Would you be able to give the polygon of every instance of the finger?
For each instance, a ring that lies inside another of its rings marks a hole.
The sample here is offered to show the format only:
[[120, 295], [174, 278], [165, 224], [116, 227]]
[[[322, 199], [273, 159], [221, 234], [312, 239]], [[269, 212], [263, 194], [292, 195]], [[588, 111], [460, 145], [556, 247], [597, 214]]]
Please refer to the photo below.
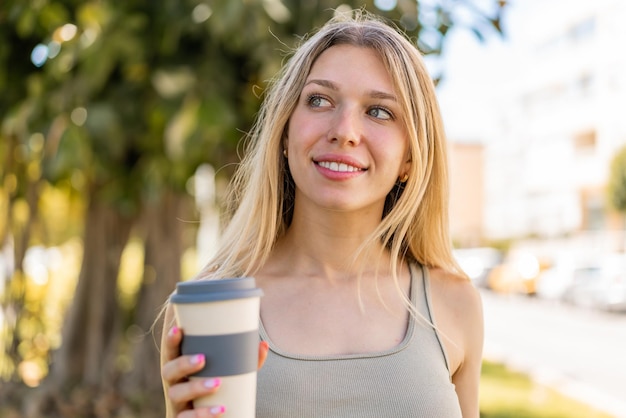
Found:
[[259, 350], [258, 368], [260, 369], [263, 365], [267, 357], [269, 349], [269, 344], [265, 341], [261, 341], [259, 345]]
[[181, 329], [177, 326], [173, 326], [168, 332], [165, 341], [165, 358], [168, 360], [172, 360], [177, 357], [181, 356], [181, 351], [180, 347], [182, 340], [183, 334]]
[[187, 355], [178, 357], [166, 363], [162, 366], [161, 373], [163, 380], [170, 384], [174, 384], [199, 371], [204, 367], [206, 360], [204, 354], [196, 354], [194, 355]]
[[192, 379], [186, 382], [179, 383], [171, 386], [168, 390], [168, 397], [173, 402], [180, 405], [185, 404], [198, 398], [209, 395], [217, 391], [221, 384], [221, 379], [217, 378], [207, 378], [203, 379]]
[[214, 406], [192, 410], [185, 411], [178, 415], [177, 414], [177, 418], [212, 418], [222, 416], [226, 411], [226, 407], [219, 405]]

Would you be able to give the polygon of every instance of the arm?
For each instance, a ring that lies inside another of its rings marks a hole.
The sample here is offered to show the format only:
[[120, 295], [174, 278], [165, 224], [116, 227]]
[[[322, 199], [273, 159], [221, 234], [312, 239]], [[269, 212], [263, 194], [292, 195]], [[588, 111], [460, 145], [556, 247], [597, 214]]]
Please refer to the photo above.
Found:
[[463, 289], [463, 303], [462, 303], [464, 315], [460, 316], [461, 321], [460, 325], [462, 333], [464, 353], [462, 363], [457, 369], [453, 375], [452, 380], [455, 385], [462, 412], [464, 418], [479, 418], [479, 387], [481, 371], [484, 331], [483, 320], [482, 303], [478, 291], [469, 283]]
[[431, 269], [431, 289], [436, 321], [436, 325], [440, 331], [448, 357], [450, 371], [462, 412], [463, 418], [479, 418], [479, 388], [482, 360], [483, 338], [483, 323], [482, 302], [479, 293], [469, 279], [449, 272], [442, 269]]

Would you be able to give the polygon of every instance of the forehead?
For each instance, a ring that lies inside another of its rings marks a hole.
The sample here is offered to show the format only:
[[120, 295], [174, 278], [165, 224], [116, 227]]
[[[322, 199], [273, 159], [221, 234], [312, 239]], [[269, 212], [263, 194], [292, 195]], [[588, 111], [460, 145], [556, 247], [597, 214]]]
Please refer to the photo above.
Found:
[[323, 79], [339, 83], [344, 83], [357, 86], [367, 84], [369, 88], [375, 88], [379, 90], [393, 92], [394, 88], [391, 75], [385, 66], [378, 52], [371, 48], [349, 45], [336, 45], [330, 47], [320, 54], [314, 63], [307, 78], [307, 81], [313, 79]]

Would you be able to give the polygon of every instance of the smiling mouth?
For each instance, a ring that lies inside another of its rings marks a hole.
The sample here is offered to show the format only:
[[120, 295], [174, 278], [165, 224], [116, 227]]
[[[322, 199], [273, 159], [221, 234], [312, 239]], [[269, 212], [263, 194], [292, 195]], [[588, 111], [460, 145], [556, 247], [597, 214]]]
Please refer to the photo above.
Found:
[[353, 172], [366, 171], [366, 169], [361, 168], [349, 165], [345, 163], [332, 162], [328, 161], [321, 161], [315, 163], [321, 167], [322, 167], [332, 171], [339, 172]]

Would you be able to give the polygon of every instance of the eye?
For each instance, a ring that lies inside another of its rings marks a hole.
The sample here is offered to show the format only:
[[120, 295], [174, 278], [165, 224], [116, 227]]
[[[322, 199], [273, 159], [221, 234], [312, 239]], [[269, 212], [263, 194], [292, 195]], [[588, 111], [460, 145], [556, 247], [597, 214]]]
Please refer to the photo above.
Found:
[[308, 96], [306, 101], [309, 106], [315, 108], [325, 107], [330, 106], [330, 101], [322, 96], [317, 94], [313, 94]]
[[391, 111], [390, 111], [383, 107], [377, 106], [370, 108], [367, 113], [371, 116], [378, 119], [385, 120], [393, 120], [394, 116]]

